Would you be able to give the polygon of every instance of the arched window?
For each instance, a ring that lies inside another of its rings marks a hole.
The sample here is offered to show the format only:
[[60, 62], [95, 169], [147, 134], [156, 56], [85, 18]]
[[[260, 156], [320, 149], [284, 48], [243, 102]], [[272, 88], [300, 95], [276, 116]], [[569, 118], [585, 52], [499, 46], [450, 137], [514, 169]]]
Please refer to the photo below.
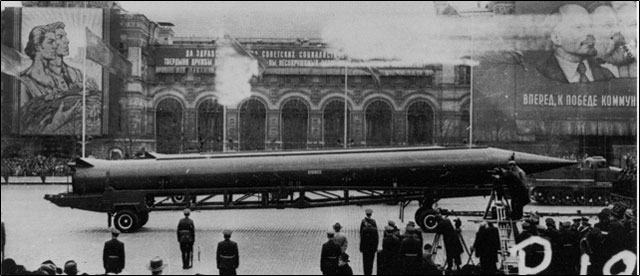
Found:
[[282, 108], [282, 132], [281, 130], [282, 135], [283, 149], [305, 149], [307, 146], [308, 120], [308, 109], [306, 105], [302, 100], [296, 99], [287, 102]]
[[239, 111], [240, 135], [239, 134], [240, 150], [265, 150], [266, 125], [266, 109], [263, 103], [256, 99], [250, 99], [244, 103], [243, 103]]
[[392, 109], [386, 102], [377, 100], [367, 106], [365, 115], [366, 125], [366, 142], [367, 146], [382, 146], [391, 144], [392, 130]]
[[180, 153], [182, 146], [182, 113], [183, 113], [181, 104], [175, 99], [171, 98], [167, 98], [160, 101], [156, 108], [156, 132], [157, 152], [162, 153]]
[[[343, 100], [333, 100], [325, 106], [323, 115], [324, 129], [324, 146], [330, 148], [343, 147], [344, 139], [344, 125], [345, 121], [344, 110], [345, 106]], [[351, 139], [350, 126], [347, 132], [348, 138], [346, 139]], [[347, 117], [350, 118], [350, 110], [348, 107], [347, 112]]]
[[222, 151], [223, 143], [223, 131], [224, 109], [222, 106], [212, 99], [209, 99], [202, 102], [198, 107], [198, 115], [197, 119], [198, 123], [198, 139], [200, 151]]
[[408, 136], [407, 140], [409, 145], [427, 145], [433, 143], [434, 117], [434, 113], [432, 108], [426, 101], [419, 101], [410, 105], [407, 112]]

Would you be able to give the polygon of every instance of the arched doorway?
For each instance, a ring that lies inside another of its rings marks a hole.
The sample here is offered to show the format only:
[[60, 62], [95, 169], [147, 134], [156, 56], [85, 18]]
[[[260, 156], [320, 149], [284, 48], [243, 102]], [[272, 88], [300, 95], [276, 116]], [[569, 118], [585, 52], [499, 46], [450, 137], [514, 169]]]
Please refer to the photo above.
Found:
[[378, 100], [371, 103], [367, 106], [365, 115], [366, 125], [366, 142], [367, 146], [385, 146], [391, 144], [392, 130], [392, 109], [386, 102]]
[[207, 99], [198, 106], [198, 139], [200, 151], [222, 151], [223, 145], [223, 131], [224, 109], [222, 106], [212, 99]]
[[182, 143], [182, 113], [183, 113], [181, 104], [175, 99], [171, 98], [167, 98], [160, 101], [156, 108], [156, 132], [157, 152], [162, 153], [178, 153], [181, 151]]
[[[323, 115], [324, 127], [324, 146], [330, 148], [343, 147], [344, 133], [344, 125], [345, 121], [344, 114], [344, 109], [345, 105], [343, 100], [333, 100], [325, 106]], [[351, 139], [350, 127], [348, 130], [348, 138], [346, 139]], [[350, 110], [348, 107], [347, 112], [347, 117], [350, 118]]]
[[282, 132], [281, 130], [282, 135], [283, 149], [306, 149], [307, 145], [308, 123], [308, 109], [305, 103], [302, 100], [294, 99], [287, 102], [282, 108]]
[[407, 141], [409, 145], [428, 145], [433, 143], [434, 117], [433, 109], [426, 101], [419, 101], [410, 105], [407, 112], [407, 121], [408, 129], [407, 133], [408, 137]]
[[266, 109], [263, 103], [256, 99], [250, 99], [243, 103], [239, 111], [240, 131], [239, 139], [240, 145], [240, 150], [265, 150], [266, 113]]

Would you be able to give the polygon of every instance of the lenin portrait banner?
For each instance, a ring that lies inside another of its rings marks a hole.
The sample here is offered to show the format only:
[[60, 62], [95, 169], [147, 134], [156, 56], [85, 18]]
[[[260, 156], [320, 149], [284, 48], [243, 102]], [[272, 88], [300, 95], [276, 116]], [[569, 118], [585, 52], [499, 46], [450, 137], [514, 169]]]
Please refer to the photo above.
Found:
[[603, 136], [636, 136], [637, 94], [637, 33], [629, 31], [637, 29], [635, 18], [626, 16], [630, 10], [635, 11], [635, 6], [613, 6], [606, 3], [601, 5], [560, 4], [542, 17], [547, 24], [538, 35], [519, 39], [518, 47], [512, 51], [488, 53], [478, 57], [479, 65], [474, 68], [473, 91], [474, 111], [474, 139], [492, 144], [507, 141], [525, 141], [535, 136], [580, 136], [584, 135]]
[[86, 72], [86, 130], [88, 135], [101, 135], [103, 131], [103, 107], [105, 96], [103, 92], [103, 74], [102, 67], [93, 61], [87, 60], [85, 69], [83, 62], [86, 43], [85, 33], [87, 28], [103, 38], [103, 9], [67, 8], [22, 8], [19, 26], [19, 40], [13, 43], [19, 42], [19, 50], [31, 60], [26, 64], [21, 64], [18, 91], [13, 115], [19, 125], [18, 134], [23, 135], [80, 135], [82, 130], [82, 109], [83, 77]]

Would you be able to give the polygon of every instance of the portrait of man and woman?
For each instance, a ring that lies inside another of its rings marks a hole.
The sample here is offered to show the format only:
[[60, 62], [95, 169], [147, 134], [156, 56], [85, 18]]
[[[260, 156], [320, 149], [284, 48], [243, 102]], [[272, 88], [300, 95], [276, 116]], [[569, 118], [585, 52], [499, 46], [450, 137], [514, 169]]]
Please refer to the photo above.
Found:
[[[29, 33], [24, 52], [31, 59], [32, 63], [26, 70], [22, 71], [19, 78], [23, 88], [20, 113], [21, 129], [21, 134], [50, 135], [72, 135], [79, 134], [81, 130], [83, 78], [82, 71], [67, 64], [64, 59], [70, 54], [70, 42], [63, 22], [55, 22], [33, 27]], [[87, 87], [87, 126], [99, 124], [101, 117], [102, 93], [93, 78], [88, 78], [86, 83]]]

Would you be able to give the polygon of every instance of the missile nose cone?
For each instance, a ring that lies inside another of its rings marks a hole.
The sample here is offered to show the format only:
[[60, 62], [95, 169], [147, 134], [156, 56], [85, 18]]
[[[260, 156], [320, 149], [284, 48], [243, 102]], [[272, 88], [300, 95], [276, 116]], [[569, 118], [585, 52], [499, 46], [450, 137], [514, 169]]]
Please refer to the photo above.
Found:
[[528, 174], [549, 170], [562, 167], [574, 165], [578, 164], [578, 162], [573, 160], [568, 160], [560, 158], [546, 156], [533, 154], [514, 151], [510, 151], [498, 149], [494, 149], [495, 153], [494, 157], [497, 157], [498, 159], [503, 158], [505, 166], [509, 160], [514, 160], [518, 166], [524, 170]]

